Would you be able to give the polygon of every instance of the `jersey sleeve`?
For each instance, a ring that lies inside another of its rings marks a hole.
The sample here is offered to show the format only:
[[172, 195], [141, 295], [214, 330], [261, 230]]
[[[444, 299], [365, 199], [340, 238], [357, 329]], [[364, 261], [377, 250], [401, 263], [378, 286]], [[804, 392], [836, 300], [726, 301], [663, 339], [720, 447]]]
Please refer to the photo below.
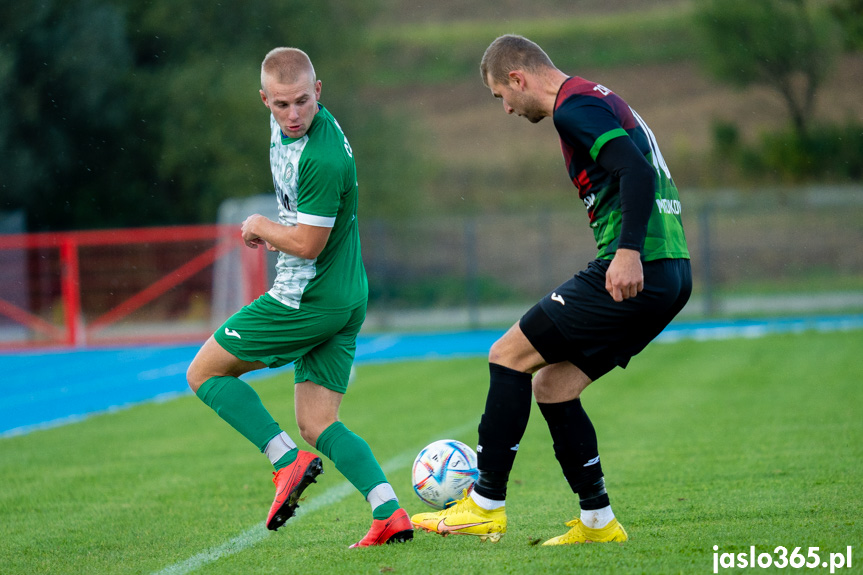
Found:
[[311, 154], [308, 158], [304, 156], [299, 165], [299, 180], [297, 202], [297, 219], [298, 223], [323, 227], [333, 227], [341, 200], [342, 184], [343, 178], [339, 163], [332, 161], [328, 157], [317, 154]]
[[604, 146], [597, 160], [601, 166], [620, 181], [619, 191], [622, 223], [617, 247], [631, 249], [641, 252], [646, 238], [649, 218], [654, 204], [656, 184], [656, 173], [629, 137], [613, 139]]
[[621, 136], [628, 136], [610, 106], [598, 98], [582, 97], [580, 98], [571, 98], [563, 102], [555, 112], [554, 120], [560, 135], [574, 145], [579, 145], [588, 150], [592, 159], [596, 161], [601, 149], [608, 141]]

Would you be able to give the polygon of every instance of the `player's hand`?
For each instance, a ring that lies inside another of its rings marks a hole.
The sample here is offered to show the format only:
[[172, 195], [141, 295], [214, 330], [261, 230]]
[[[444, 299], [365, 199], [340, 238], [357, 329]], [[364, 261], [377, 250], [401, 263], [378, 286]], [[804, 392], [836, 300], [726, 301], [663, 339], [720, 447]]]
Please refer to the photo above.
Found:
[[257, 225], [260, 219], [268, 219], [259, 214], [253, 214], [245, 219], [241, 227], [241, 232], [242, 238], [246, 246], [255, 249], [259, 246], [265, 246], [272, 251], [271, 246], [256, 233]]
[[644, 289], [644, 277], [639, 251], [627, 249], [618, 249], [606, 272], [606, 289], [616, 302], [621, 302], [636, 295]]

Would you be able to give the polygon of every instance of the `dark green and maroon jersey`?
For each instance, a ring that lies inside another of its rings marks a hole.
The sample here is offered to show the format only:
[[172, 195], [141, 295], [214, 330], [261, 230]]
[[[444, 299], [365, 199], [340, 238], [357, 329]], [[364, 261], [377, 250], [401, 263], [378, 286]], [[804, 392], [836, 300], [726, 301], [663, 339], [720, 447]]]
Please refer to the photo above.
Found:
[[652, 132], [638, 114], [628, 106], [624, 100], [603, 86], [578, 77], [565, 80], [558, 93], [552, 119], [558, 132], [568, 173], [586, 207], [597, 245], [599, 259], [611, 259], [615, 254], [621, 231], [620, 181], [595, 161], [606, 142], [619, 137], [629, 137], [656, 171], [656, 190], [655, 201], [648, 223], [647, 234], [642, 252], [642, 259], [648, 261], [666, 258], [689, 258], [681, 217], [681, 204], [678, 192]]

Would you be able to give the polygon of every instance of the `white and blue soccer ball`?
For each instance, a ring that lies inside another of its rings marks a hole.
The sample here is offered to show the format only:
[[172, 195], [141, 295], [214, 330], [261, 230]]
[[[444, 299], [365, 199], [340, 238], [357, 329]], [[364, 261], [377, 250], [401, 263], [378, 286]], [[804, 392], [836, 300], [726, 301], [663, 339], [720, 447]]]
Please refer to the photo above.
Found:
[[478, 476], [476, 453], [467, 445], [457, 440], [446, 439], [433, 442], [420, 451], [413, 464], [412, 475], [414, 491], [424, 503], [436, 509], [443, 509], [449, 504], [462, 498], [465, 490], [471, 491]]

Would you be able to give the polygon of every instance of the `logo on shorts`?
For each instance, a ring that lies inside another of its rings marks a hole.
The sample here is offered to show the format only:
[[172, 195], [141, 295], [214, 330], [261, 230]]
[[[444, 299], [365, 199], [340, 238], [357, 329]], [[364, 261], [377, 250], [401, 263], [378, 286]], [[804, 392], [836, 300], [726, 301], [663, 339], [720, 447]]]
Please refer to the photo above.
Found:
[[562, 305], [566, 305], [565, 304], [564, 298], [560, 295], [556, 294], [554, 291], [550, 297], [550, 299], [557, 302]]
[[235, 330], [230, 329], [226, 327], [224, 331], [225, 331], [225, 335], [238, 338], [238, 339], [242, 339], [239, 333]]

